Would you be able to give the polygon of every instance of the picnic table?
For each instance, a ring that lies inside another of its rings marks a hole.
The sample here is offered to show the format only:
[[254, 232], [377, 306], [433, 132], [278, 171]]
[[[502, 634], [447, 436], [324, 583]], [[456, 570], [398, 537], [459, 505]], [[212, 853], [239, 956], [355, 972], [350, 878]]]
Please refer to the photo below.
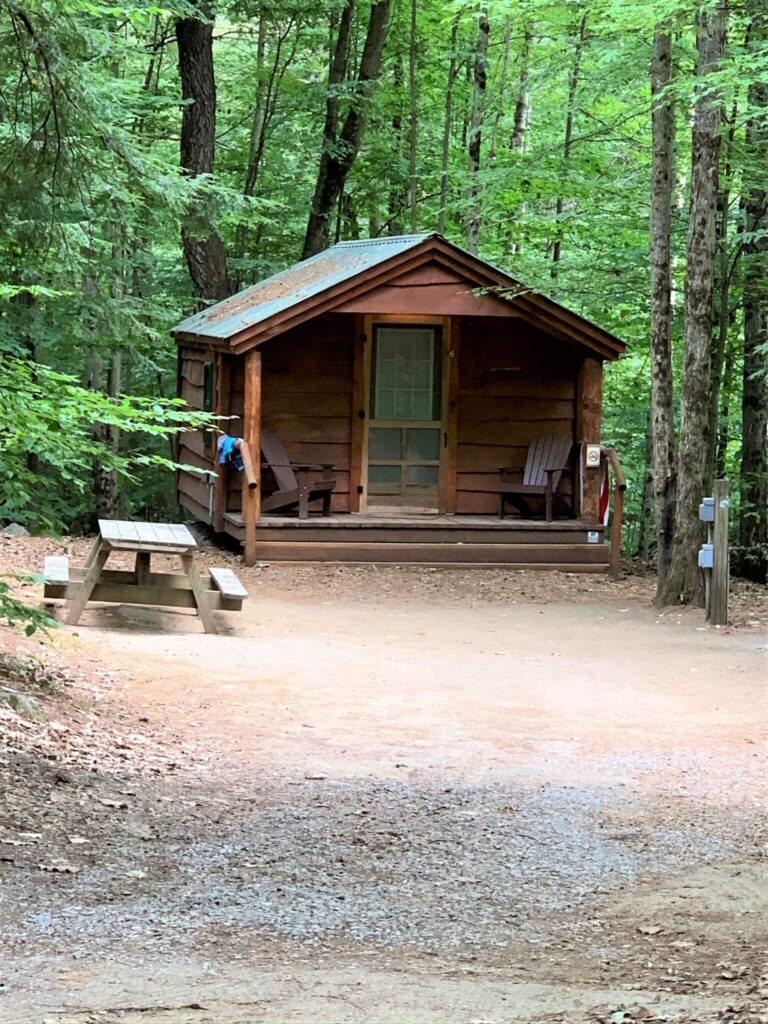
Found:
[[[231, 569], [210, 568], [207, 583], [201, 576], [195, 560], [197, 543], [186, 525], [110, 520], [98, 520], [99, 532], [83, 566], [70, 568], [68, 558], [64, 556], [47, 556], [44, 565], [45, 597], [63, 598], [71, 602], [66, 617], [67, 624], [75, 626], [89, 601], [158, 606], [196, 608], [207, 634], [218, 632], [213, 614], [213, 610], [240, 610], [247, 593]], [[151, 568], [152, 554], [178, 555], [184, 574], [156, 573]], [[112, 551], [135, 553], [134, 571], [106, 570], [105, 565]]]

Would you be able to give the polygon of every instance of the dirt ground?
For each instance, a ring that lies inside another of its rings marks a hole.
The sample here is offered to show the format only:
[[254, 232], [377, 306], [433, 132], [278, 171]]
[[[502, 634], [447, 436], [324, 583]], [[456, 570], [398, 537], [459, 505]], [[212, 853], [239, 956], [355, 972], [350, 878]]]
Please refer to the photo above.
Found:
[[[0, 716], [0, 1016], [2, 1024], [57, 1022], [458, 1022], [768, 1022], [768, 746], [768, 601], [760, 588], [736, 587], [733, 628], [708, 629], [695, 609], [660, 613], [651, 607], [652, 581], [512, 572], [348, 569], [237, 568], [251, 596], [243, 613], [221, 615], [222, 635], [206, 636], [191, 613], [97, 607], [44, 643], [0, 631], [0, 648], [42, 658], [55, 688], [34, 690], [47, 717], [36, 723], [5, 709]], [[0, 545], [0, 570], [37, 568], [46, 552], [84, 550], [80, 541], [20, 540]], [[205, 558], [235, 566], [230, 556], [207, 549]]]

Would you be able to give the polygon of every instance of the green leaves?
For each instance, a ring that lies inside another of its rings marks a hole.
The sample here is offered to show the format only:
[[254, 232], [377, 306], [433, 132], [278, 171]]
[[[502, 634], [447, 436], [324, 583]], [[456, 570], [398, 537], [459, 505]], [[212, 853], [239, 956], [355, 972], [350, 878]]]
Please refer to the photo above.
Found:
[[[138, 467], [152, 465], [171, 470], [177, 466], [173, 461], [154, 452], [141, 450], [147, 438], [170, 438], [180, 431], [199, 429], [212, 423], [211, 415], [189, 411], [181, 400], [119, 395], [116, 399], [80, 386], [73, 377], [41, 365], [17, 359], [0, 360], [0, 419], [5, 426], [0, 436], [0, 518], [18, 521], [28, 526], [53, 530], [66, 530], [74, 492], [88, 493], [94, 464], [116, 473], [120, 478], [136, 480]], [[95, 426], [109, 426], [130, 437], [124, 447], [114, 448], [93, 431]]]

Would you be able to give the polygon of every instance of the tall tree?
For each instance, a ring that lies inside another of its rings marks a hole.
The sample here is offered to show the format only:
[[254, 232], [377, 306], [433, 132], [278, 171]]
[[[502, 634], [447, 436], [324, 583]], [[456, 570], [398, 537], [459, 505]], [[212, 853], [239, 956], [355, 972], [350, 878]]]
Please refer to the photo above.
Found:
[[[581, 18], [571, 67], [569, 75], [566, 114], [566, 120], [563, 144], [563, 177], [567, 174], [573, 142], [573, 134], [576, 100], [581, 70], [581, 63], [586, 38], [587, 22], [587, 12]], [[561, 255], [563, 230], [564, 197], [561, 189], [556, 200], [556, 212], [555, 235], [552, 251], [552, 277], [557, 278]]]
[[409, 96], [408, 187], [410, 218], [410, 230], [415, 233], [417, 229], [417, 150], [418, 128], [417, 42], [417, 0], [411, 0], [409, 42]]
[[[750, 115], [746, 131], [746, 153], [744, 201], [745, 220], [744, 261], [744, 344], [742, 418], [740, 547], [739, 571], [750, 579], [765, 583], [768, 572], [768, 369], [768, 200], [765, 172], [768, 165], [768, 81], [756, 77], [749, 87], [748, 101]], [[768, 17], [762, 0], [750, 0], [751, 27], [748, 52], [757, 55], [768, 40]]]
[[[213, 175], [216, 143], [216, 91], [213, 56], [213, 7], [207, 0], [203, 0], [197, 6], [193, 15], [176, 20], [176, 33], [179, 70], [184, 104], [182, 116], [180, 151], [181, 167], [187, 175], [194, 178]], [[200, 300], [218, 300], [229, 295], [225, 248], [213, 225], [208, 192], [203, 188], [198, 191], [182, 227], [182, 244], [194, 290]]]
[[510, 146], [514, 152], [521, 153], [526, 152], [526, 135], [530, 119], [530, 67], [532, 36], [530, 28], [527, 24], [524, 28], [523, 46], [521, 50], [518, 77], [517, 91], [514, 114], [513, 128], [510, 140]]
[[681, 393], [681, 417], [674, 533], [669, 570], [658, 591], [657, 598], [662, 604], [703, 602], [703, 588], [696, 558], [701, 536], [698, 507], [705, 490], [707, 475], [709, 404], [706, 399], [710, 387], [713, 316], [713, 298], [716, 252], [716, 223], [719, 158], [723, 117], [721, 95], [713, 86], [712, 77], [719, 69], [724, 55], [727, 11], [726, 0], [720, 0], [715, 7], [700, 10], [697, 19], [697, 88], [693, 114], [690, 200], [685, 289], [684, 372]]
[[673, 202], [675, 157], [675, 115], [671, 89], [671, 34], [660, 26], [655, 33], [651, 66], [652, 112], [652, 164], [650, 242], [651, 266], [651, 404], [650, 427], [652, 443], [652, 472], [657, 530], [657, 562], [659, 583], [665, 579], [669, 568], [674, 525], [676, 481], [676, 460], [673, 409], [673, 379], [671, 345], [671, 222]]
[[451, 24], [449, 65], [445, 95], [444, 116], [442, 136], [440, 191], [437, 230], [441, 235], [445, 233], [446, 212], [448, 191], [450, 144], [453, 122], [454, 92], [457, 73], [457, 51], [460, 14], [456, 14]]
[[386, 39], [391, 0], [374, 0], [371, 6], [369, 20], [361, 58], [354, 84], [354, 94], [340, 130], [338, 87], [345, 79], [355, 5], [354, 0], [347, 0], [341, 15], [336, 44], [330, 70], [326, 114], [318, 172], [303, 248], [303, 259], [326, 249], [330, 243], [332, 214], [358, 153], [366, 121], [367, 110], [379, 72]]
[[481, 211], [479, 174], [481, 165], [482, 135], [487, 85], [488, 53], [490, 28], [486, 9], [482, 8], [479, 13], [473, 74], [473, 95], [468, 147], [469, 177], [470, 181], [468, 198], [467, 247], [473, 253], [477, 252], [482, 215]]

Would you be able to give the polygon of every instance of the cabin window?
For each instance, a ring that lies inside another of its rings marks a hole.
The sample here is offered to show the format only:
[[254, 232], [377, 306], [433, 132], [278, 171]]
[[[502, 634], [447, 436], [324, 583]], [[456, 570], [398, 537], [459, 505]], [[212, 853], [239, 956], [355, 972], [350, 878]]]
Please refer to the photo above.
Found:
[[440, 419], [440, 376], [437, 370], [439, 363], [439, 335], [433, 327], [380, 327], [376, 329], [374, 362], [373, 417], [379, 420], [415, 420], [430, 421]]
[[[207, 362], [204, 364], [203, 387], [203, 412], [214, 412], [214, 366], [213, 362]], [[203, 432], [203, 438], [205, 446], [211, 446], [213, 441], [213, 431], [206, 428]]]

